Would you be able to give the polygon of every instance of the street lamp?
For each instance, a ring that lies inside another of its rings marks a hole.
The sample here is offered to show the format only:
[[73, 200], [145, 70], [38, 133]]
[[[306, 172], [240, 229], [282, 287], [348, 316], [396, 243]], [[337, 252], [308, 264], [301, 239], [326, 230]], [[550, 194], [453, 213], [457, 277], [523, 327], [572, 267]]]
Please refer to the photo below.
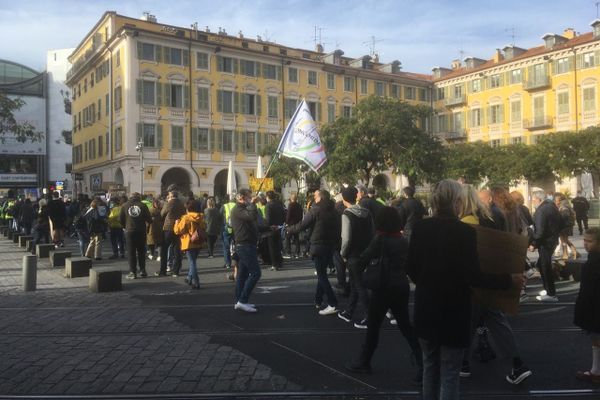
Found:
[[144, 157], [143, 153], [144, 145], [142, 140], [141, 140], [137, 143], [136, 147], [136, 151], [139, 152], [140, 158], [139, 162], [140, 174], [140, 194], [143, 195], [143, 181], [144, 161]]

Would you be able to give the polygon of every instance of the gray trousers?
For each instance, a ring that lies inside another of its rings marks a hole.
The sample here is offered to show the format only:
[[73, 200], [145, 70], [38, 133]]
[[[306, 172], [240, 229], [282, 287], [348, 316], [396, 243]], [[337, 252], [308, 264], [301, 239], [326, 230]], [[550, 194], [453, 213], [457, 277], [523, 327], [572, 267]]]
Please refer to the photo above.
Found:
[[[502, 356], [514, 358], [519, 357], [519, 353], [512, 329], [508, 321], [506, 316], [502, 311], [490, 309], [477, 304], [473, 304], [471, 331], [471, 338], [474, 335], [478, 324], [481, 320], [489, 330], [495, 347]], [[470, 360], [473, 346], [469, 346], [465, 354], [465, 361]]]

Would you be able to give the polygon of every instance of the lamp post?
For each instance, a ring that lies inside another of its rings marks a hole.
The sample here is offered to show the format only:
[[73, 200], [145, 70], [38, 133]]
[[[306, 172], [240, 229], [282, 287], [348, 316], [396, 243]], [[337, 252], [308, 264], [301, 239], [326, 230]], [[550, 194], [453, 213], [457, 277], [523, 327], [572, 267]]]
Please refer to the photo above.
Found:
[[143, 195], [143, 180], [144, 164], [143, 145], [143, 141], [140, 140], [137, 145], [136, 147], [136, 151], [139, 152], [140, 157], [139, 161], [140, 177], [140, 194]]

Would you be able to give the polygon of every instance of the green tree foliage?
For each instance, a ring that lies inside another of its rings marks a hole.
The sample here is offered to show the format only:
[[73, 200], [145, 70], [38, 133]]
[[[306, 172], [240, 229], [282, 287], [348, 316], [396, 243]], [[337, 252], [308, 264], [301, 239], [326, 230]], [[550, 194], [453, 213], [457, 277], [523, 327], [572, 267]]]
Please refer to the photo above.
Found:
[[328, 161], [325, 167], [325, 173], [330, 180], [340, 183], [355, 182], [358, 178], [368, 183], [375, 174], [390, 169], [396, 173], [405, 174], [413, 184], [440, 176], [442, 169], [442, 148], [439, 142], [417, 127], [417, 121], [431, 114], [430, 108], [423, 106], [414, 106], [396, 99], [371, 96], [358, 103], [351, 118], [340, 118], [322, 129], [321, 136], [327, 153]]
[[18, 142], [23, 143], [29, 141], [35, 142], [43, 140], [43, 134], [35, 130], [35, 129], [30, 123], [20, 123], [14, 118], [14, 113], [20, 109], [26, 104], [21, 98], [12, 99], [0, 92], [0, 142], [4, 143], [8, 134], [13, 134]]

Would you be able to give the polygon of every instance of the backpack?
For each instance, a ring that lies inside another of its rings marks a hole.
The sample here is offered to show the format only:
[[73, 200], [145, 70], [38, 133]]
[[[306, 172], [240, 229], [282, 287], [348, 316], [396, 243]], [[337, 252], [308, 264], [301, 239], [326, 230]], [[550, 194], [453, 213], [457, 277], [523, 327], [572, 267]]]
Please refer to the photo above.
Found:
[[206, 231], [203, 225], [205, 224], [201, 223], [200, 223], [197, 229], [195, 229], [190, 238], [191, 243], [194, 244], [199, 245], [203, 245], [207, 240], [207, 236]]

